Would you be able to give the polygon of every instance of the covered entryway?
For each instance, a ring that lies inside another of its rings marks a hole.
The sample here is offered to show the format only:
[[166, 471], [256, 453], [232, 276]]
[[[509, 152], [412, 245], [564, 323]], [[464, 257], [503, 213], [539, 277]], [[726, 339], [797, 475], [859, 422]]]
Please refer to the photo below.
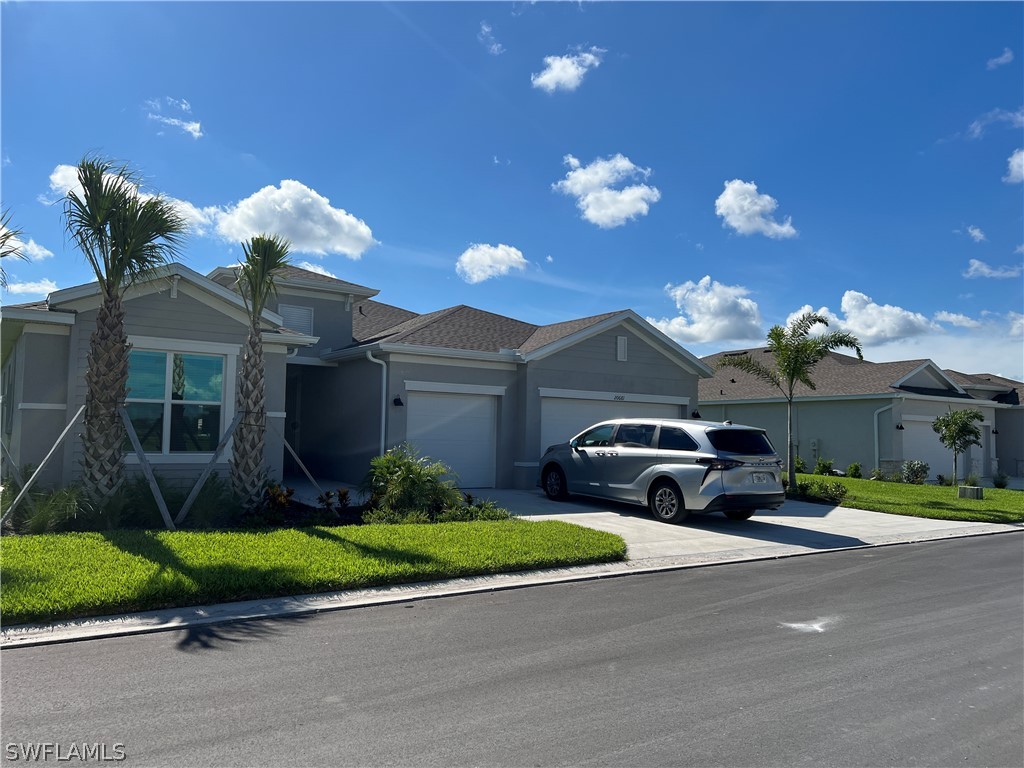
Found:
[[688, 405], [688, 399], [679, 397], [564, 390], [552, 390], [541, 388], [541, 437], [539, 449], [541, 454], [551, 445], [566, 441], [587, 427], [603, 420], [618, 418], [686, 418], [685, 409]]
[[497, 397], [492, 394], [477, 394], [425, 391], [408, 391], [407, 439], [421, 454], [443, 462], [449, 466], [457, 476], [460, 488], [491, 488], [495, 485], [496, 451]]

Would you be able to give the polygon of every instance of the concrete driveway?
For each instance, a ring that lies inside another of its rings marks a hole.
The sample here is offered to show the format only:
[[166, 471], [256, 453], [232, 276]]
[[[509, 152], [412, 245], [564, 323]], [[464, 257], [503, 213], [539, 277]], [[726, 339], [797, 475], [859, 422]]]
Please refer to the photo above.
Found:
[[778, 511], [760, 513], [746, 521], [732, 521], [717, 513], [707, 515], [693, 514], [680, 525], [665, 524], [654, 519], [646, 509], [635, 506], [575, 497], [565, 502], [550, 501], [540, 490], [492, 490], [478, 494], [524, 518], [536, 520], [555, 519], [618, 534], [627, 542], [629, 559], [633, 564], [652, 567], [767, 558], [865, 546], [874, 546], [1024, 530], [1021, 526], [947, 521], [902, 516], [788, 500]]

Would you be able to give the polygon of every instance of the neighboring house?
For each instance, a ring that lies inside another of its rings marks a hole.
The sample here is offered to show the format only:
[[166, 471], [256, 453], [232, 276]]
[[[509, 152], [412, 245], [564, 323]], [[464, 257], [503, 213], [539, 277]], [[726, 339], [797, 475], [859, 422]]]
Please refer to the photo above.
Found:
[[[698, 406], [697, 381], [713, 374], [707, 366], [629, 309], [542, 327], [461, 305], [421, 315], [372, 300], [379, 291], [290, 266], [277, 279], [278, 293], [265, 312], [269, 422], [267, 452], [273, 478], [299, 472], [280, 439], [284, 437], [316, 478], [354, 483], [363, 477], [373, 456], [404, 441], [453, 467], [463, 488], [533, 487], [542, 450], [601, 419], [628, 416], [690, 417]], [[149, 456], [160, 475], [195, 476], [204, 451], [188, 449], [174, 433], [174, 352], [184, 356], [185, 371], [204, 371], [204, 381], [190, 396], [225, 428], [232, 416], [237, 353], [245, 337], [245, 320], [231, 268], [217, 268], [206, 277], [172, 264], [127, 294], [126, 309], [133, 356], [134, 389], [155, 383], [155, 368], [164, 360], [164, 387], [140, 400], [138, 391], [128, 397], [137, 407], [162, 408], [165, 422], [160, 449]], [[95, 284], [56, 292], [43, 303], [2, 308], [4, 433], [19, 463], [37, 463], [84, 399], [85, 356], [98, 302]], [[49, 482], [71, 483], [79, 472], [80, 446], [75, 437]], [[223, 376], [215, 386], [211, 357], [219, 358]], [[212, 430], [200, 447], [217, 442]]]
[[[835, 469], [845, 469], [852, 462], [861, 463], [865, 476], [874, 466], [890, 472], [898, 470], [904, 460], [920, 460], [929, 463], [931, 477], [952, 472], [952, 453], [940, 443], [931, 425], [936, 417], [952, 409], [977, 408], [982, 414], [982, 446], [969, 449], [966, 465], [960, 457], [958, 473], [962, 476], [964, 466], [985, 479], [1000, 471], [1013, 476], [1024, 476], [1024, 408], [1020, 400], [1024, 384], [991, 375], [969, 375], [943, 370], [927, 359], [876, 363], [832, 352], [813, 370], [814, 390], [798, 384], [794, 401], [793, 427], [797, 453], [812, 468], [818, 457], [835, 461]], [[786, 403], [778, 389], [734, 368], [721, 368], [698, 386], [703, 418], [764, 426], [780, 453], [786, 446]], [[773, 365], [767, 348], [725, 352], [702, 358], [713, 369], [725, 358], [747, 354]]]

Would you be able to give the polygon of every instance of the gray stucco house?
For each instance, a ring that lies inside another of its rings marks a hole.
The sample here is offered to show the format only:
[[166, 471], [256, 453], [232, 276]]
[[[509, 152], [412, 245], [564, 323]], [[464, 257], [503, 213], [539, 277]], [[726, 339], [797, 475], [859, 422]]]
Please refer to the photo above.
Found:
[[[1024, 384], [989, 374], [967, 374], [941, 369], [929, 359], [876, 363], [832, 352], [814, 368], [815, 391], [799, 384], [794, 399], [794, 435], [797, 453], [812, 467], [818, 457], [835, 460], [835, 469], [844, 469], [852, 462], [860, 462], [866, 475], [874, 467], [895, 472], [905, 460], [922, 460], [929, 464], [931, 477], [952, 472], [952, 454], [939, 441], [931, 426], [935, 418], [951, 409], [976, 408], [983, 414], [981, 447], [974, 447], [957, 463], [962, 477], [966, 467], [981, 478], [990, 478], [998, 471], [1017, 477], [1024, 476], [1024, 406], [1021, 402]], [[735, 368], [722, 368], [698, 384], [702, 417], [714, 420], [731, 420], [765, 427], [779, 451], [786, 445], [786, 402], [777, 389]], [[718, 353], [701, 359], [712, 369], [731, 355], [769, 356], [767, 347]]]
[[[353, 483], [362, 478], [372, 457], [407, 440], [425, 454], [449, 463], [464, 488], [532, 487], [543, 449], [600, 419], [622, 416], [691, 417], [698, 407], [698, 379], [712, 375], [711, 368], [628, 309], [541, 327], [464, 305], [421, 315], [373, 300], [379, 291], [291, 266], [278, 277], [278, 295], [264, 314], [268, 421], [267, 459], [275, 480], [298, 472], [283, 438], [318, 479]], [[130, 290], [125, 301], [129, 338], [133, 345], [129, 410], [150, 433], [146, 456], [161, 476], [185, 479], [197, 475], [232, 416], [237, 359], [247, 328], [232, 269], [218, 268], [205, 277], [179, 264], [170, 264]], [[0, 313], [3, 371], [3, 438], [19, 464], [37, 463], [84, 401], [83, 370], [99, 297], [95, 283], [54, 292], [44, 302], [4, 307]], [[81, 443], [73, 433], [43, 480], [51, 485], [73, 483], [80, 467]]]

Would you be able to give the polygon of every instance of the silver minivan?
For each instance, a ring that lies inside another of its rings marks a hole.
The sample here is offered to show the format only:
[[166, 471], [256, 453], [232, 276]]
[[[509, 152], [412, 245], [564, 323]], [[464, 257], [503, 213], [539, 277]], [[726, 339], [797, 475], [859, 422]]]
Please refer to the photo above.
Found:
[[782, 480], [782, 462], [763, 429], [724, 422], [635, 418], [610, 420], [591, 426], [567, 442], [550, 446], [541, 459], [539, 484], [551, 499], [563, 499], [572, 494], [587, 495], [647, 506], [658, 520], [673, 523], [683, 520], [691, 512], [722, 512], [731, 519], [746, 520], [758, 509], [776, 510], [786, 501]]

